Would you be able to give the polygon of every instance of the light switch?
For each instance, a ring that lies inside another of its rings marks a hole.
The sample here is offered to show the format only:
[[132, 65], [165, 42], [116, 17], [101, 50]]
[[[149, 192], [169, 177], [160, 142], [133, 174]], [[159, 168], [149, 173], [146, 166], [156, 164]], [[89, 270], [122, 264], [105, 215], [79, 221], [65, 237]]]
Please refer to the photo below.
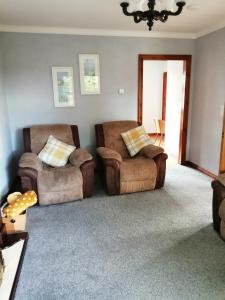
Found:
[[124, 95], [125, 94], [125, 90], [122, 88], [121, 87], [118, 91], [119, 96], [120, 95]]

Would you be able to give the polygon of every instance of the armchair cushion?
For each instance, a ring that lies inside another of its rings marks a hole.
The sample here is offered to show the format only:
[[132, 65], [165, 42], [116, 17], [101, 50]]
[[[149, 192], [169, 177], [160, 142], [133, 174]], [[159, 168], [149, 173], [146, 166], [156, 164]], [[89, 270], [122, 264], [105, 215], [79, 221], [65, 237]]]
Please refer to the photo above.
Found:
[[104, 143], [98, 146], [103, 146], [109, 148], [118, 152], [122, 157], [123, 158], [129, 158], [130, 156], [127, 149], [125, 144], [120, 134], [138, 126], [136, 121], [114, 121], [112, 122], [106, 122], [102, 124], [104, 140]]
[[122, 162], [122, 158], [120, 154], [117, 151], [109, 149], [110, 148], [104, 147], [101, 147], [97, 148], [97, 151], [100, 156], [104, 159], [114, 159], [120, 162]]
[[37, 154], [33, 153], [24, 153], [21, 157], [19, 161], [19, 167], [22, 168], [29, 168], [33, 169], [37, 171], [41, 171], [43, 167], [41, 160], [38, 158]]
[[136, 157], [132, 159], [126, 159], [121, 163], [120, 174], [120, 189], [121, 193], [135, 192], [140, 191], [151, 190], [155, 188], [156, 182], [157, 172], [157, 168], [155, 163], [153, 159], [149, 159], [142, 157]]
[[74, 150], [71, 154], [69, 158], [70, 163], [74, 166], [79, 167], [84, 163], [87, 161], [88, 161], [92, 160], [93, 157], [92, 156], [87, 150], [78, 148], [80, 149], [78, 149]]
[[156, 146], [152, 144], [147, 146], [146, 146], [142, 149], [141, 150], [139, 153], [140, 155], [145, 157], [147, 158], [151, 158], [151, 159], [155, 157], [160, 154], [164, 153], [164, 149], [162, 147]]
[[[63, 142], [66, 143], [70, 145], [74, 145], [79, 148], [79, 139], [78, 130], [76, 126], [75, 125], [63, 124], [52, 124], [50, 125], [37, 125], [33, 126], [30, 128], [26, 128], [26, 130], [24, 130], [24, 141], [28, 144], [28, 148], [30, 148], [30, 151], [37, 154], [42, 150], [46, 143], [50, 135], [51, 135]], [[27, 137], [27, 133], [28, 131], [28, 135]]]
[[138, 152], [146, 146], [152, 144], [152, 142], [150, 138], [146, 132], [143, 126], [140, 126], [123, 133], [121, 133], [121, 135], [126, 146], [129, 152], [131, 157], [135, 156]]
[[74, 151], [76, 147], [71, 145], [65, 144], [67, 143], [62, 142], [51, 135], [50, 135], [46, 144], [39, 154], [38, 155], [41, 161], [53, 167], [62, 167], [66, 165], [68, 161], [70, 154]]
[[80, 169], [68, 163], [65, 167], [53, 168], [49, 167], [45, 167], [43, 171], [39, 174], [38, 181], [38, 185], [39, 205], [47, 205], [66, 202], [77, 200], [83, 198], [83, 179], [82, 174]]

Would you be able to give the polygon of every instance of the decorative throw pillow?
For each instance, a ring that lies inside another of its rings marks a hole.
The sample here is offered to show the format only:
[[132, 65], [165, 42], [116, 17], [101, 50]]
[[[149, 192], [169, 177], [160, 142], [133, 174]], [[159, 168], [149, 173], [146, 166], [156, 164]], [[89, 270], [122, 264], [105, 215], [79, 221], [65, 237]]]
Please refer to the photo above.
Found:
[[148, 145], [152, 144], [152, 142], [145, 130], [143, 126], [139, 126], [124, 133], [121, 133], [121, 135], [126, 146], [131, 156], [132, 157], [138, 153], [141, 149]]
[[3, 213], [6, 217], [11, 218], [19, 215], [28, 208], [32, 206], [37, 203], [37, 196], [35, 192], [33, 191], [28, 191], [20, 196], [15, 200], [8, 205], [3, 209]]
[[51, 166], [56, 167], [61, 167], [66, 165], [68, 161], [70, 155], [76, 148], [75, 146], [69, 145], [63, 142], [62, 142], [51, 135], [50, 135], [46, 144], [43, 149], [42, 149], [38, 155], [39, 159], [43, 162]]

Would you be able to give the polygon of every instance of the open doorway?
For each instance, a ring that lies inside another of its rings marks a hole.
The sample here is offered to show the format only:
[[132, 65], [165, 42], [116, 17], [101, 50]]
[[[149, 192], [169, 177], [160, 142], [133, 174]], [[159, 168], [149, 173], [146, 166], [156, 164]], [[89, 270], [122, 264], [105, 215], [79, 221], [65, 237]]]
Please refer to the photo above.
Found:
[[139, 87], [138, 96], [138, 121], [143, 124], [149, 134], [153, 136], [157, 144], [164, 146], [169, 155], [175, 157], [179, 164], [186, 164], [186, 155], [187, 137], [190, 85], [191, 63], [191, 56], [187, 55], [139, 55], [139, 70], [138, 83]]

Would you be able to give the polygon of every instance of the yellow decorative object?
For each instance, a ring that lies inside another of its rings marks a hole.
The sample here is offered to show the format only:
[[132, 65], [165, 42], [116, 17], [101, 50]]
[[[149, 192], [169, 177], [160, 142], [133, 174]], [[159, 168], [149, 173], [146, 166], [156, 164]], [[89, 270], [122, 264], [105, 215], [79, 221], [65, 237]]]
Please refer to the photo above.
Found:
[[7, 200], [8, 204], [10, 204], [19, 198], [22, 194], [19, 192], [15, 192], [13, 193], [9, 195], [8, 194]]
[[140, 150], [149, 145], [153, 143], [152, 142], [145, 130], [143, 126], [139, 126], [124, 133], [121, 133], [121, 135], [126, 146], [131, 156], [132, 157], [137, 154]]
[[32, 206], [37, 203], [37, 196], [35, 192], [33, 191], [29, 191], [19, 196], [12, 202], [3, 209], [3, 211], [4, 215], [8, 218], [11, 218], [19, 215], [28, 208]]

